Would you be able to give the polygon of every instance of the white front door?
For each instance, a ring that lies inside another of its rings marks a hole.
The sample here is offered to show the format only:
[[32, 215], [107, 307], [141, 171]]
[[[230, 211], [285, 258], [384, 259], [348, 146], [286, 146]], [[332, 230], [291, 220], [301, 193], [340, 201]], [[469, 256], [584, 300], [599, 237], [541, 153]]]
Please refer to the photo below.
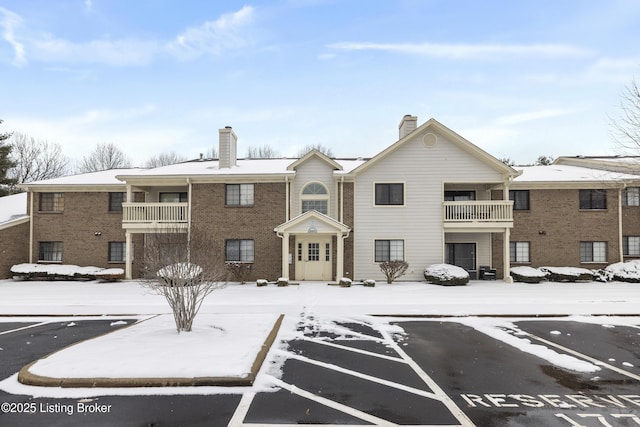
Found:
[[332, 257], [331, 238], [323, 236], [301, 237], [296, 239], [296, 280], [331, 280], [332, 272]]

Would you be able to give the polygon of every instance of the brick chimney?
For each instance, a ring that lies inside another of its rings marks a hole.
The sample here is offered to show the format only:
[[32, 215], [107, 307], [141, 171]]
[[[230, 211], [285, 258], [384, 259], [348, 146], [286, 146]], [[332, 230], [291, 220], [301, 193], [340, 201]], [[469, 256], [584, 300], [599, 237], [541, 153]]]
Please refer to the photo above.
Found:
[[237, 136], [231, 126], [225, 126], [225, 128], [219, 130], [219, 168], [230, 168], [237, 165]]
[[417, 129], [417, 116], [405, 115], [402, 119], [399, 125], [399, 139], [403, 138], [412, 132]]

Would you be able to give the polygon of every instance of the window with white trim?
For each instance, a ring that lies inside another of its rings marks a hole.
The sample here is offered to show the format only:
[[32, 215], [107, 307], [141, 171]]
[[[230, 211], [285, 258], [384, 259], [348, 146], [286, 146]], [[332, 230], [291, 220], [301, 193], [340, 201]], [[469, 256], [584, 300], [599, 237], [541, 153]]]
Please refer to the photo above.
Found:
[[404, 183], [375, 183], [375, 205], [380, 206], [400, 206], [404, 205]]
[[225, 241], [226, 262], [245, 262], [249, 263], [254, 262], [254, 240], [230, 239]]
[[46, 262], [62, 262], [63, 250], [63, 242], [55, 241], [50, 241], [48, 242], [39, 242], [39, 247], [38, 260]]
[[308, 211], [314, 210], [323, 214], [328, 214], [328, 210], [329, 194], [325, 186], [319, 183], [311, 183], [306, 185], [302, 191], [301, 198], [301, 213], [304, 213]]
[[39, 193], [39, 212], [60, 212], [64, 211], [64, 193]]
[[109, 195], [109, 209], [108, 207], [109, 212], [123, 212], [122, 204], [126, 199], [126, 193], [122, 192], [110, 192]]
[[640, 256], [640, 236], [623, 236], [623, 256]]
[[122, 263], [126, 261], [126, 247], [125, 242], [119, 241], [121, 242], [115, 241], [109, 242], [108, 261], [111, 262], [115, 262]]
[[580, 242], [580, 262], [607, 262], [607, 242], [588, 241]]
[[396, 261], [404, 261], [404, 240], [375, 240], [375, 257], [374, 255], [375, 262]]
[[579, 208], [582, 210], [603, 210], [607, 208], [607, 195], [606, 190], [592, 189], [584, 189], [579, 191]]
[[623, 190], [623, 196], [622, 200], [623, 206], [640, 206], [640, 187], [628, 187]]
[[226, 190], [226, 197], [225, 202], [227, 206], [252, 206], [254, 203], [254, 184], [228, 184], [225, 186]]
[[530, 263], [530, 242], [510, 242], [510, 262], [515, 263]]

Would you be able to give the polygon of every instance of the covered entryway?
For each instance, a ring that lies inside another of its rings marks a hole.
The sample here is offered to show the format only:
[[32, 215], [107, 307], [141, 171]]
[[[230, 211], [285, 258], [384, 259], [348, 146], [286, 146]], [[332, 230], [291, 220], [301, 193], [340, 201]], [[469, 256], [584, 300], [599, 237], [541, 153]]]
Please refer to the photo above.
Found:
[[[294, 269], [293, 276], [295, 280], [336, 280], [344, 275], [344, 239], [348, 237], [350, 231], [349, 227], [334, 219], [317, 211], [309, 211], [273, 229], [282, 239], [282, 276], [287, 277], [291, 276], [290, 266], [293, 265]], [[333, 259], [335, 250], [335, 260]]]

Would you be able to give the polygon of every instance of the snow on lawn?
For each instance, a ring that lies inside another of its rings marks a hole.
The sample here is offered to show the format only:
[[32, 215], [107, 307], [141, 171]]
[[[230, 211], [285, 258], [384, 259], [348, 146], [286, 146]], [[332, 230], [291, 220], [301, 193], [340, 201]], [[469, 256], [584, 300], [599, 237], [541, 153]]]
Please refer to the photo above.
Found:
[[221, 315], [203, 315], [196, 317], [192, 333], [177, 333], [172, 315], [162, 315], [87, 341], [69, 347], [40, 360], [29, 368], [29, 372], [42, 376], [56, 378], [156, 378], [161, 371], [163, 377], [182, 378], [205, 377], [243, 377], [249, 374], [257, 355], [278, 317], [274, 314], [263, 314], [250, 316], [225, 314]]

